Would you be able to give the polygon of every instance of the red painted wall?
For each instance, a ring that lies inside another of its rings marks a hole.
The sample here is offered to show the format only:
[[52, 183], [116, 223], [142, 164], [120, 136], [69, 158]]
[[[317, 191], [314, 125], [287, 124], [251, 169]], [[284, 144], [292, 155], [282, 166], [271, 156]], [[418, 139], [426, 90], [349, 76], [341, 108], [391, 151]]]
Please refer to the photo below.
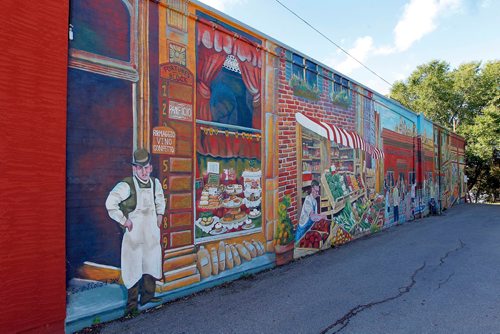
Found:
[[394, 171], [395, 178], [400, 173], [404, 173], [406, 178], [409, 172], [414, 170], [414, 160], [415, 156], [414, 147], [414, 138], [410, 136], [404, 135], [388, 129], [382, 129], [382, 136], [384, 143], [384, 149], [385, 157], [384, 162], [386, 171], [389, 170]]
[[0, 240], [0, 281], [2, 285], [0, 292], [0, 333], [28, 332], [45, 333], [64, 332], [65, 306], [65, 232], [66, 94], [68, 17], [68, 1], [27, 1], [7, 0], [2, 2], [0, 18], [0, 44], [2, 48], [0, 55], [0, 126], [2, 133], [0, 144], [1, 167], [0, 198], [1, 225]]

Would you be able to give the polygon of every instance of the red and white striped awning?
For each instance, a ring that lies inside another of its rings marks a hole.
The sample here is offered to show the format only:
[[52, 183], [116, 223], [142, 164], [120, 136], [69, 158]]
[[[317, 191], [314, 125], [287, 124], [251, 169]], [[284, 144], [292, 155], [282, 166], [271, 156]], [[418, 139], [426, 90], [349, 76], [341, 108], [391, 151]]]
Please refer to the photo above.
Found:
[[384, 155], [383, 151], [376, 147], [368, 143], [356, 132], [343, 129], [332, 124], [325, 123], [306, 116], [300, 113], [296, 113], [295, 117], [298, 123], [310, 130], [338, 144], [355, 149], [360, 149], [370, 154], [375, 159], [383, 159]]

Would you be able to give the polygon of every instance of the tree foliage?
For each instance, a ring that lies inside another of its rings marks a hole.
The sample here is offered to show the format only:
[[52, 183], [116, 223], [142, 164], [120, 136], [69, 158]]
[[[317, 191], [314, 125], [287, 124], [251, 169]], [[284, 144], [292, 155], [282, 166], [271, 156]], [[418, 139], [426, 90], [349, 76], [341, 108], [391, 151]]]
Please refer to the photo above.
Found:
[[437, 123], [450, 129], [455, 128], [456, 132], [464, 136], [467, 142], [466, 157], [467, 166], [466, 173], [469, 179], [468, 188], [476, 195], [476, 199], [483, 195], [489, 196], [491, 201], [500, 198], [500, 61], [465, 63], [452, 70], [447, 62], [440, 60], [433, 60], [416, 68], [406, 80], [396, 82], [391, 89], [390, 96], [412, 110], [423, 113], [426, 117]]

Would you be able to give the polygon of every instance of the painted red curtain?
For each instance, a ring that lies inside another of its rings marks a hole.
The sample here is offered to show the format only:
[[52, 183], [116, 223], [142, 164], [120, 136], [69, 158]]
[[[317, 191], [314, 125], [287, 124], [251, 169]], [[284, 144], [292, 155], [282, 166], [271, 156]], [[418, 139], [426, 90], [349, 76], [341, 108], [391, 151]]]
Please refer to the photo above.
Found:
[[241, 135], [237, 136], [231, 135], [226, 135], [223, 130], [219, 130], [219, 132], [205, 133], [205, 131], [201, 129], [202, 125], [197, 125], [197, 153], [204, 155], [209, 155], [214, 157], [231, 158], [239, 157], [242, 158], [246, 158], [261, 159], [261, 140], [254, 137], [250, 138], [247, 138]]
[[260, 88], [260, 84], [261, 72], [259, 67], [254, 67], [251, 63], [245, 62], [239, 62], [240, 68], [242, 75], [243, 80], [248, 90], [253, 96], [253, 109], [252, 127], [259, 129], [261, 128], [261, 109]]
[[262, 63], [261, 48], [259, 44], [250, 41], [234, 33], [207, 20], [199, 18], [197, 42], [198, 47], [197, 68], [198, 78], [197, 101], [198, 119], [212, 121], [210, 110], [210, 84], [220, 71], [227, 55], [232, 55], [237, 59], [244, 84], [253, 97], [253, 103], [254, 109], [252, 123], [253, 128], [261, 129], [261, 71]]
[[226, 54], [217, 52], [213, 49], [205, 48], [198, 48], [198, 58], [197, 63], [198, 69], [197, 90], [198, 118], [209, 121], [212, 121], [210, 110], [210, 99], [211, 95], [210, 84], [214, 78], [218, 75], [226, 58]]

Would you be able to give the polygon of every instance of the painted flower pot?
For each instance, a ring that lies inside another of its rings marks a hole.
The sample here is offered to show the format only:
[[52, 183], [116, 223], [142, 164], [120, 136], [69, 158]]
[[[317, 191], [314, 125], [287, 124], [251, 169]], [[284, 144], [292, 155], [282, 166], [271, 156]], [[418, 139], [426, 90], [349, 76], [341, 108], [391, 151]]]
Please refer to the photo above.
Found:
[[276, 265], [280, 266], [288, 263], [292, 261], [293, 259], [294, 247], [294, 243], [292, 242], [286, 245], [276, 245], [275, 247], [276, 259]]

